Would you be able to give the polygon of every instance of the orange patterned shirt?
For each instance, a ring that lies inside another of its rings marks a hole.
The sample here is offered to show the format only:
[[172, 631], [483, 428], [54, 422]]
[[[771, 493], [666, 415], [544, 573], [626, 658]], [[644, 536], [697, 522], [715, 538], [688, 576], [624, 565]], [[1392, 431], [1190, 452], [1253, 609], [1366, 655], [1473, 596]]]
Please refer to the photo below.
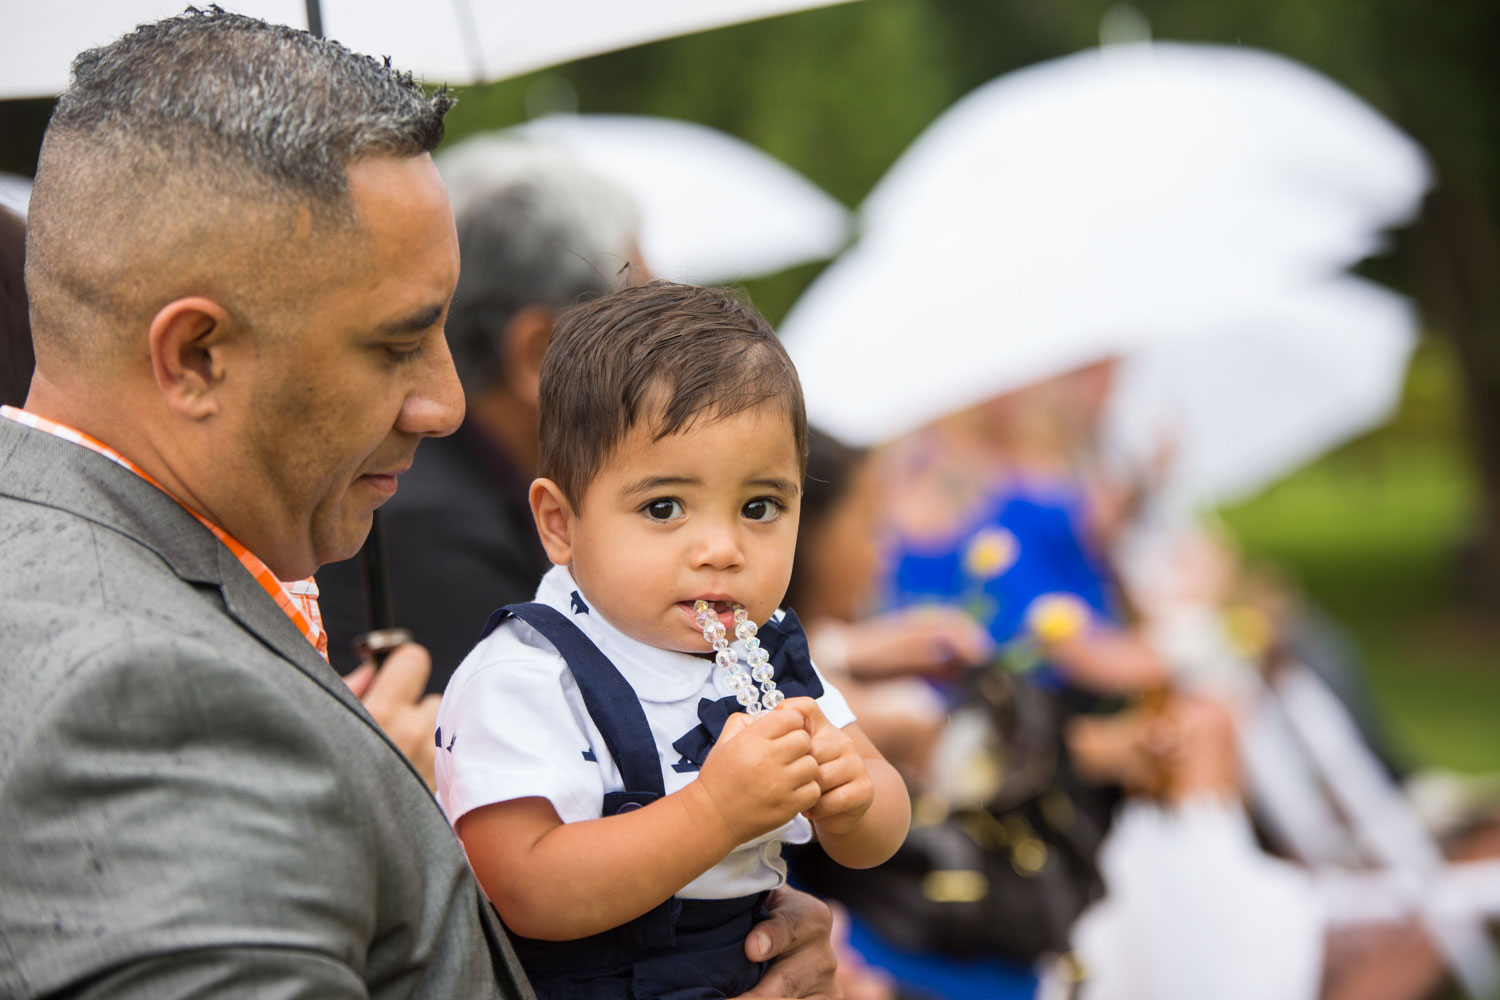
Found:
[[[318, 604], [318, 590], [313, 578], [288, 582], [279, 580], [261, 560], [225, 531], [183, 504], [186, 509], [224, 544], [323, 657], [327, 660], [327, 638]], [[0, 406], [0, 415], [30, 427], [82, 446], [106, 457], [151, 483], [168, 496], [173, 496], [143, 470], [114, 449], [90, 436], [67, 426], [11, 406]]]

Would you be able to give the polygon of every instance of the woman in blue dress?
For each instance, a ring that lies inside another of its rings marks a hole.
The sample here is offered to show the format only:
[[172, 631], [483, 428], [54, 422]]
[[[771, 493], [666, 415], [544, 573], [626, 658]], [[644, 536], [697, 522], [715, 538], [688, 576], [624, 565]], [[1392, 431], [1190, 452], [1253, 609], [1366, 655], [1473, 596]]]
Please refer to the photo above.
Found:
[[1112, 696], [1154, 689], [1166, 682], [1166, 668], [1157, 654], [1125, 623], [1124, 607], [1102, 551], [1113, 505], [1100, 502], [1102, 493], [1088, 489], [1076, 470], [1086, 454], [1108, 384], [1109, 365], [1096, 365], [1010, 394], [951, 417], [892, 446], [881, 459], [890, 500], [893, 551], [885, 594], [888, 607], [938, 603], [961, 607], [987, 629], [1005, 665], [1047, 690], [1062, 692], [1081, 707]]

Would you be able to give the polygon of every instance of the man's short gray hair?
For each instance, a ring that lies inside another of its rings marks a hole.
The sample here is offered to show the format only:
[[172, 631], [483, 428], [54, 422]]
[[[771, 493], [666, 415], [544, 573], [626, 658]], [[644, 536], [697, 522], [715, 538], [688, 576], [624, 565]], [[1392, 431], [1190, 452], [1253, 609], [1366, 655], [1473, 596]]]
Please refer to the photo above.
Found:
[[445, 327], [455, 364], [467, 391], [477, 393], [489, 388], [502, 373], [503, 330], [520, 309], [538, 304], [558, 309], [623, 287], [640, 228], [639, 211], [631, 197], [615, 185], [586, 170], [555, 147], [515, 137], [491, 134], [473, 137], [437, 155], [437, 163], [453, 202], [463, 267]]
[[[174, 295], [211, 293], [255, 320], [267, 309], [296, 310], [298, 264], [286, 256], [295, 233], [311, 232], [328, 246], [298, 253], [336, 254], [352, 244], [341, 231], [356, 223], [347, 168], [362, 157], [423, 155], [442, 141], [444, 116], [453, 102], [444, 90], [429, 96], [411, 75], [300, 30], [212, 8], [142, 25], [120, 39], [76, 57], [70, 88], [58, 100], [43, 143], [29, 214], [27, 276], [39, 362], [56, 346], [59, 369], [75, 368], [132, 346], [144, 320]], [[310, 230], [295, 221], [302, 211], [315, 223]]]
[[347, 190], [347, 163], [365, 155], [413, 156], [433, 150], [443, 137], [443, 117], [453, 102], [445, 90], [429, 97], [411, 75], [399, 73], [386, 64], [304, 31], [222, 11], [216, 7], [142, 25], [109, 45], [86, 51], [74, 60], [70, 87], [60, 98], [49, 124], [48, 133], [128, 136], [132, 142], [176, 153], [231, 161], [277, 186], [295, 187], [298, 194], [337, 199]]

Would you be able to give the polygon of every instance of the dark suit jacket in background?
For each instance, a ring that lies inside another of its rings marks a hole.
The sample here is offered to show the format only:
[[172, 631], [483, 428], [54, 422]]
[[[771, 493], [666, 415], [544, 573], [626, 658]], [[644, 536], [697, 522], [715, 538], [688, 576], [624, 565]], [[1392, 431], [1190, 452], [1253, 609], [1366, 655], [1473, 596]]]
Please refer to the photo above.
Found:
[[424, 783], [281, 610], [216, 538], [174, 501], [129, 471], [81, 447], [0, 418], [0, 996], [486, 997], [531, 995], [511, 980], [512, 959], [469, 871], [459, 845]]
[[[428, 691], [441, 693], [455, 669], [474, 645], [491, 611], [503, 605], [532, 599], [542, 576], [551, 567], [537, 535], [527, 496], [530, 482], [476, 426], [466, 422], [454, 435], [422, 442], [411, 469], [401, 477], [398, 492], [382, 508], [396, 624], [412, 630], [415, 640], [430, 649], [433, 665]], [[322, 567], [316, 575], [332, 664], [345, 674], [355, 666], [349, 643], [368, 628], [358, 558]]]

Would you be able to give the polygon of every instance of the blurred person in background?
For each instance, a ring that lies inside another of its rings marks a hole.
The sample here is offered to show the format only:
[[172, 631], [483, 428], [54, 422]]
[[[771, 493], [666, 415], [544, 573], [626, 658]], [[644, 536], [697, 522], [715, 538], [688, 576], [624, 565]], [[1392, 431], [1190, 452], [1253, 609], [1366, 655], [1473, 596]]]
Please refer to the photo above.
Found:
[[[1093, 448], [1109, 374], [1107, 362], [1023, 389], [948, 420], [895, 448], [894, 510], [906, 543], [894, 574], [898, 595], [931, 599], [945, 593], [989, 625], [1006, 665], [1062, 698], [1070, 758], [1090, 781], [1118, 785], [1128, 793], [1099, 859], [1108, 894], [1081, 926], [1074, 943], [1093, 963], [1086, 997], [1317, 996], [1321, 971], [1328, 996], [1416, 997], [1430, 990], [1446, 962], [1473, 983], [1484, 982], [1483, 903], [1441, 918], [1414, 911], [1397, 887], [1402, 874], [1442, 867], [1442, 854], [1401, 799], [1361, 703], [1362, 688], [1343, 662], [1312, 641], [1298, 597], [1267, 574], [1248, 574], [1222, 539], [1202, 530], [1153, 573], [1159, 591], [1121, 589], [1110, 557], [1147, 502], [1154, 478], [1149, 468], [1124, 490], [1099, 481]], [[1255, 839], [1264, 831], [1296, 866], [1263, 852]], [[1323, 696], [1308, 686], [1319, 673], [1339, 679]], [[1362, 887], [1353, 893], [1323, 888], [1346, 877]], [[1228, 948], [1262, 926], [1256, 948]], [[1251, 780], [1248, 819], [1240, 787], [1242, 770]], [[1473, 857], [1475, 846], [1461, 841], [1449, 857]], [[1173, 606], [1201, 609], [1202, 615], [1173, 619]]]
[[21, 406], [26, 398], [35, 364], [28, 313], [28, 303], [24, 282], [25, 224], [22, 217], [0, 206], [0, 405]]
[[[1069, 864], [1043, 862], [1023, 875], [1013, 862], [1032, 863], [1039, 840], [1025, 835], [1006, 845], [987, 839], [987, 832], [1042, 827], [1035, 803], [1067, 795], [1051, 763], [1037, 767], [1025, 758], [1053, 758], [1061, 739], [1049, 708], [1024, 678], [1002, 685], [1002, 698], [1028, 688], [992, 717], [990, 704], [969, 694], [977, 682], [1008, 680], [990, 661], [996, 649], [987, 632], [961, 608], [932, 605], [871, 614], [889, 554], [883, 543], [887, 506], [877, 456], [812, 431], [797, 556], [787, 602], [806, 622], [813, 659], [838, 680], [871, 739], [901, 769], [914, 795], [914, 829], [895, 859], [869, 872], [837, 872], [809, 850], [792, 854], [793, 872], [811, 888], [848, 904], [851, 944], [869, 965], [889, 971], [903, 997], [1030, 997], [1035, 985], [1030, 962], [1045, 948], [1065, 945], [1068, 921], [1087, 897], [1071, 861], [1088, 866], [1087, 857], [1060, 842], [1094, 821], [1060, 821], [1069, 831], [1044, 833]], [[975, 770], [994, 777], [1000, 769], [1027, 772], [1021, 808], [992, 814], [979, 807], [950, 823], [946, 793]], [[951, 712], [976, 705], [984, 717], [984, 732], [1018, 753], [1007, 757], [986, 743], [966, 759], [949, 744], [966, 742], [974, 732], [972, 716], [953, 726]], [[982, 819], [990, 825], [975, 839], [959, 825]], [[936, 885], [957, 878], [962, 887]]]
[[927, 679], [951, 683], [968, 667], [986, 662], [994, 649], [988, 635], [963, 610], [940, 605], [920, 606], [871, 615], [886, 559], [884, 512], [876, 464], [867, 450], [851, 447], [816, 429], [810, 429], [808, 464], [794, 572], [786, 601], [806, 624], [811, 649], [819, 668], [850, 687], [853, 707], [865, 730], [910, 781], [924, 774], [932, 746], [945, 717], [944, 699]]
[[886, 596], [892, 606], [943, 603], [962, 608], [983, 625], [1013, 671], [1030, 673], [1039, 686], [1060, 693], [1072, 711], [1098, 707], [1112, 697], [1159, 687], [1166, 679], [1166, 665], [1145, 640], [1126, 625], [1127, 607], [1108, 562], [1107, 542], [1114, 527], [1116, 505], [1099, 503], [1079, 475], [1079, 463], [1108, 391], [1111, 363], [1101, 362], [1014, 391], [951, 416], [890, 446], [881, 461], [895, 543]]
[[[454, 205], [462, 267], [447, 323], [447, 337], [468, 401], [464, 422], [452, 436], [427, 442], [402, 480], [402, 490], [383, 507], [390, 585], [399, 623], [431, 650], [433, 667], [427, 690], [440, 693], [495, 607], [530, 599], [549, 564], [539, 540], [526, 496], [537, 462], [537, 398], [540, 366], [558, 310], [646, 277], [636, 244], [640, 218], [632, 199], [621, 190], [546, 145], [480, 135], [446, 150], [436, 158]], [[353, 668], [352, 639], [368, 629], [358, 558], [326, 566], [317, 574], [332, 663], [342, 671]]]

